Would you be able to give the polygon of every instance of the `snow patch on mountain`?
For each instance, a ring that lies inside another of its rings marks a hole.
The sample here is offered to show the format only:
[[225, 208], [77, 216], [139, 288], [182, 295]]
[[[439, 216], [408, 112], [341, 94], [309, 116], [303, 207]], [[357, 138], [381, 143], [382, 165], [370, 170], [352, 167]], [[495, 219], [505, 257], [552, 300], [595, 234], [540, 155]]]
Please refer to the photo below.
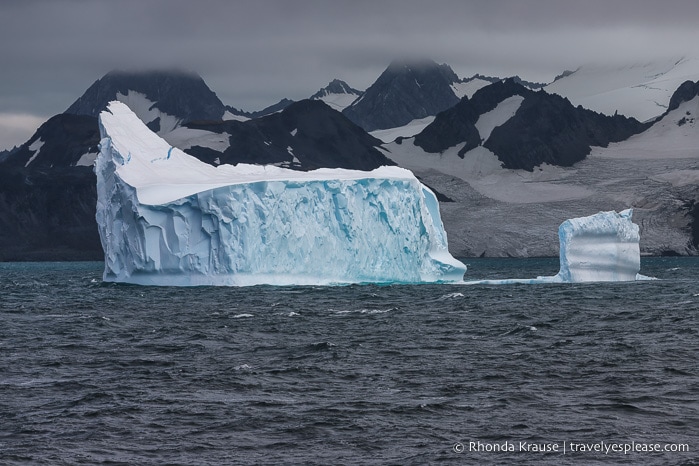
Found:
[[216, 133], [204, 130], [185, 127], [181, 126], [166, 134], [161, 135], [167, 142], [173, 146], [183, 150], [187, 150], [193, 147], [197, 146], [209, 148], [221, 152], [223, 152], [230, 147], [230, 134], [225, 132], [221, 133]]
[[351, 87], [343, 81], [336, 79], [329, 83], [326, 87], [321, 89], [309, 98], [313, 100], [320, 100], [324, 102], [332, 108], [340, 112], [353, 103], [364, 93]]
[[352, 104], [360, 95], [354, 94], [329, 94], [317, 99], [321, 100], [337, 111], [341, 111]]
[[395, 141], [399, 137], [411, 137], [421, 132], [426, 127], [434, 121], [435, 116], [429, 116], [427, 117], [413, 120], [409, 123], [403, 126], [399, 127], [381, 130], [376, 130], [368, 133], [375, 137], [386, 143]]
[[498, 104], [495, 109], [480, 115], [479, 119], [476, 121], [475, 125], [483, 142], [487, 141], [493, 129], [507, 122], [510, 118], [514, 116], [524, 100], [524, 97], [519, 95], [515, 95], [505, 99]]
[[233, 113], [229, 110], [225, 110], [224, 114], [222, 119], [225, 121], [229, 120], [240, 121], [247, 121], [251, 118], [245, 116]]
[[144, 123], [148, 124], [152, 123], [159, 118], [159, 129], [155, 132], [162, 135], [171, 132], [180, 125], [181, 121], [179, 118], [161, 111], [155, 106], [156, 102], [149, 100], [145, 94], [131, 90], [124, 94], [117, 92], [116, 96], [117, 100], [127, 105]]
[[475, 92], [484, 87], [492, 84], [492, 81], [474, 77], [473, 79], [465, 80], [457, 82], [452, 83], [451, 88], [456, 96], [460, 99], [464, 97], [471, 98]]
[[75, 166], [93, 166], [98, 155], [98, 152], [88, 152], [84, 154], [80, 157], [80, 158], [75, 164]]
[[25, 165], [25, 168], [29, 166], [36, 158], [39, 154], [42, 146], [44, 145], [44, 141], [40, 138], [39, 138], [31, 144], [28, 148], [30, 151], [34, 151], [33, 155], [28, 160]]

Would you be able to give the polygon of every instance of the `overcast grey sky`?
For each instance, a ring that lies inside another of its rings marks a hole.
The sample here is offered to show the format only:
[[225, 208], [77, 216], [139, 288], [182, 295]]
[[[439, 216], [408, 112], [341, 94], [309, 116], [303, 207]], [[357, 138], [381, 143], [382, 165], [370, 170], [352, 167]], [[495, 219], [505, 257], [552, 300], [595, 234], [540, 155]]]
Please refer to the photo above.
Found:
[[423, 57], [449, 64], [461, 78], [479, 73], [504, 77], [516, 74], [531, 81], [549, 81], [560, 72], [589, 63], [623, 63], [646, 62], [658, 57], [695, 56], [699, 41], [699, 1], [693, 0], [369, 0], [249, 0], [103, 0], [1, 0], [0, 11], [0, 150], [25, 141], [42, 121], [66, 109], [93, 82], [112, 69], [178, 67], [198, 72], [224, 103], [246, 110], [257, 110], [286, 97], [296, 100], [308, 97], [336, 77], [361, 90], [370, 85], [394, 58]]

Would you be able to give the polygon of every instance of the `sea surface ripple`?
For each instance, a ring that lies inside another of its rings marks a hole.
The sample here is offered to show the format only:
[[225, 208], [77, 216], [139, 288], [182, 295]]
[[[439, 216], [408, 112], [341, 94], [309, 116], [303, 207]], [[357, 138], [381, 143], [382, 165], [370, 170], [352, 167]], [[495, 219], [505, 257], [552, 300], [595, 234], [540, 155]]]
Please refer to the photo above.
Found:
[[[661, 279], [656, 281], [614, 284], [358, 286], [329, 287], [167, 288], [106, 284], [101, 282], [101, 263], [0, 263], [0, 464], [220, 465], [247, 464], [699, 464], [699, 258], [643, 258], [641, 272]], [[690, 451], [645, 453], [481, 451], [523, 442], [530, 444], [615, 443], [685, 444]], [[469, 279], [527, 278], [557, 273], [556, 259], [469, 259]], [[481, 443], [480, 453], [469, 449]]]

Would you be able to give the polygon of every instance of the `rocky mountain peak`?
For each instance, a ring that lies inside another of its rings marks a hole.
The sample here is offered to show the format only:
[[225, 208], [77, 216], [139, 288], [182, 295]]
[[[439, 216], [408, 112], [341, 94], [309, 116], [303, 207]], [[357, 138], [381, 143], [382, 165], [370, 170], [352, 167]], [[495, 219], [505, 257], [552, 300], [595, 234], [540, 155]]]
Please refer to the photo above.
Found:
[[691, 100], [699, 95], [699, 81], [695, 82], [690, 81], [686, 81], [679, 86], [679, 87], [672, 95], [669, 103], [667, 112], [674, 110], [678, 108], [682, 102], [686, 102]]
[[425, 60], [423, 61], [394, 61], [364, 93], [361, 97], [343, 111], [348, 118], [368, 131], [402, 126], [413, 120], [432, 116], [456, 104], [459, 100], [450, 86], [459, 79], [448, 65], [440, 65], [433, 61]]
[[64, 113], [97, 117], [111, 100], [122, 100], [118, 96], [127, 96], [132, 93], [138, 93], [144, 101], [143, 105], [151, 105], [144, 110], [152, 110], [153, 106], [163, 113], [170, 115], [184, 122], [195, 120], [221, 120], [225, 111], [225, 106], [199, 75], [189, 72], [177, 70], [128, 72], [115, 70], [108, 73], [91, 85], [82, 96], [73, 103]]

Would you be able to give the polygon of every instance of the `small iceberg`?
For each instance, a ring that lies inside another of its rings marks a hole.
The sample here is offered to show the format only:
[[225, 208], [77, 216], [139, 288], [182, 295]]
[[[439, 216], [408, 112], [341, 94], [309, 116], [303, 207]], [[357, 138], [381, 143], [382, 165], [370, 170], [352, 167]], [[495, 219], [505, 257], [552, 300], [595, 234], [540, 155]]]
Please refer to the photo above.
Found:
[[530, 279], [513, 279], [468, 281], [464, 284], [529, 284], [552, 283], [613, 282], [620, 282], [653, 279], [639, 274], [640, 266], [639, 227], [632, 222], [632, 208], [618, 213], [614, 211], [602, 212], [586, 217], [568, 219], [559, 226], [560, 256], [560, 269], [557, 275]]

